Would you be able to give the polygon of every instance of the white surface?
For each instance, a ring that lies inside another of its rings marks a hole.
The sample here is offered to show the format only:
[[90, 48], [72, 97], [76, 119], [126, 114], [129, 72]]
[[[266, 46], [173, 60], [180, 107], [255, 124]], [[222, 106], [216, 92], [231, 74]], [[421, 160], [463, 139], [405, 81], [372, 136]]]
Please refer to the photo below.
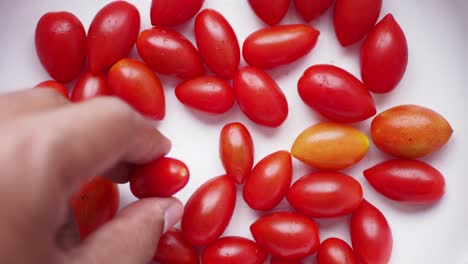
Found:
[[[393, 0], [384, 2], [381, 17], [390, 11], [403, 28], [409, 44], [409, 63], [407, 72], [399, 87], [392, 93], [381, 96], [374, 96], [379, 112], [395, 105], [411, 103], [425, 106], [436, 110], [448, 119], [455, 131], [451, 140], [441, 151], [425, 159], [442, 172], [447, 178], [447, 191], [443, 201], [432, 207], [408, 206], [389, 201], [376, 193], [361, 176], [363, 170], [387, 158], [373, 146], [363, 161], [345, 172], [355, 177], [363, 184], [366, 199], [375, 204], [386, 216], [393, 230], [394, 248], [391, 264], [420, 264], [440, 263], [455, 264], [468, 263], [468, 178], [466, 174], [468, 154], [468, 123], [466, 119], [468, 92], [468, 16], [468, 2], [464, 0]], [[322, 32], [315, 50], [304, 58], [288, 66], [280, 67], [270, 72], [285, 92], [290, 107], [289, 117], [279, 129], [270, 129], [258, 126], [248, 120], [236, 106], [227, 115], [213, 116], [194, 112], [182, 106], [174, 96], [173, 87], [179, 81], [174, 78], [163, 77], [167, 99], [167, 117], [157, 125], [173, 142], [173, 149], [170, 155], [186, 162], [191, 171], [191, 179], [187, 187], [177, 195], [185, 202], [193, 191], [209, 178], [224, 174], [218, 155], [218, 137], [223, 124], [234, 121], [242, 121], [254, 136], [256, 161], [268, 154], [280, 149], [289, 150], [294, 139], [304, 128], [317, 122], [320, 118], [301, 102], [296, 90], [297, 80], [307, 67], [319, 63], [333, 63], [359, 76], [358, 45], [343, 50], [334, 36], [331, 8], [324, 16], [310, 23]], [[27, 88], [49, 78], [39, 63], [35, 53], [34, 42], [35, 25], [42, 14], [49, 11], [65, 10], [76, 14], [87, 28], [95, 13], [108, 1], [88, 0], [75, 1], [37, 0], [0, 1], [0, 50], [3, 54], [0, 61], [1, 93]], [[235, 30], [241, 44], [249, 33], [265, 26], [252, 12], [246, 1], [234, 0], [206, 0], [204, 8], [213, 8], [224, 14]], [[249, 226], [259, 214], [249, 209], [238, 192], [238, 201], [234, 218], [224, 235], [238, 235], [250, 238]], [[322, 240], [333, 235], [349, 240], [347, 216], [345, 218], [319, 221]], [[142, 29], [149, 27], [149, 10], [150, 0], [132, 0], [140, 10], [142, 17]], [[193, 19], [178, 29], [194, 42]], [[281, 23], [302, 23], [292, 6], [287, 16]], [[295, 161], [295, 180], [309, 170]], [[122, 186], [122, 197], [125, 204], [133, 200], [126, 186]], [[356, 125], [368, 134], [370, 120]], [[283, 202], [278, 209], [288, 209], [287, 203]]]

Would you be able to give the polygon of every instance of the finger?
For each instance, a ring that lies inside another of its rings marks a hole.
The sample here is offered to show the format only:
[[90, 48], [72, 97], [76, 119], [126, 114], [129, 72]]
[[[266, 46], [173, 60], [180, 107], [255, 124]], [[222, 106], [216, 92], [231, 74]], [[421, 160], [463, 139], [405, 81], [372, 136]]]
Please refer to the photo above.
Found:
[[125, 183], [129, 181], [130, 173], [132, 170], [134, 166], [133, 164], [123, 162], [121, 163], [120, 163], [103, 174], [102, 173], [102, 177], [106, 178], [116, 183]]

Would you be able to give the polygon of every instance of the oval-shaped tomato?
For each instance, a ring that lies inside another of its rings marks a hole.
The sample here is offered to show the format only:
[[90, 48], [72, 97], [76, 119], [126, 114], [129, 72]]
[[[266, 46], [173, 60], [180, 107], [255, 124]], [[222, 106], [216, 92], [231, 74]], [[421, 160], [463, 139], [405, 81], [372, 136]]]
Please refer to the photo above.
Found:
[[288, 64], [302, 57], [310, 52], [317, 42], [320, 32], [312, 27], [304, 24], [295, 24], [291, 25], [282, 25], [261, 29], [249, 35], [243, 44], [242, 53], [245, 60], [249, 65], [264, 69], [269, 69], [281, 65]]
[[247, 128], [241, 123], [236, 122], [234, 123], [230, 123], [224, 126], [220, 133], [219, 150], [219, 154], [224, 168], [228, 176], [237, 184], [243, 184], [246, 180], [252, 170], [254, 158], [254, 147], [252, 138]]
[[100, 74], [94, 75], [89, 71], [84, 73], [77, 82], [72, 92], [71, 97], [71, 102], [79, 102], [87, 100], [96, 97], [101, 96], [105, 96], [110, 94], [107, 82], [107, 78], [104, 74]]
[[401, 105], [387, 110], [381, 113], [374, 118], [371, 125], [371, 134], [374, 144], [381, 150], [396, 157], [407, 158], [419, 158], [430, 154], [438, 150], [448, 142], [453, 132], [453, 130], [447, 120], [442, 116], [434, 111], [427, 108], [415, 105]]
[[119, 201], [120, 197], [118, 188], [116, 184], [108, 180], [98, 176], [93, 178], [89, 181], [81, 186], [77, 193], [71, 198], [71, 203], [78, 226], [81, 240], [83, 240], [90, 234], [109, 221], [114, 218], [119, 208]]
[[236, 188], [234, 183], [226, 176], [220, 176], [206, 182], [195, 191], [186, 203], [184, 213], [181, 222], [182, 231], [185, 239], [193, 245], [200, 246], [205, 246], [215, 241], [224, 231], [228, 225], [234, 211], [236, 200]]
[[441, 199], [445, 192], [445, 181], [444, 177], [438, 170], [426, 163], [416, 160], [391, 160], [376, 165], [364, 171], [364, 175], [368, 182], [379, 192], [385, 196], [393, 200], [406, 202], [429, 203], [435, 202]]
[[325, 170], [340, 170], [352, 166], [361, 160], [365, 155], [369, 147], [369, 140], [366, 135], [353, 127], [341, 124], [331, 123], [319, 123], [308, 128], [299, 135], [292, 146], [291, 153], [295, 158], [314, 168]]
[[393, 243], [392, 233], [389, 225], [384, 215], [375, 207], [365, 200], [357, 210], [356, 210], [352, 216], [350, 226], [350, 231], [353, 248], [361, 263], [376, 264], [387, 263], [390, 259], [392, 251]]
[[329, 238], [321, 243], [318, 250], [317, 255], [317, 264], [359, 264], [359, 260], [350, 246], [344, 241], [340, 239], [336, 238]]
[[35, 86], [34, 88], [47, 89], [52, 89], [56, 91], [65, 97], [65, 98], [69, 99], [69, 96], [67, 88], [62, 84], [56, 81], [52, 80], [48, 80], [40, 83]]
[[89, 66], [92, 73], [97, 74], [104, 71], [120, 60], [124, 58], [128, 55], [135, 43], [140, 29], [140, 16], [139, 12], [135, 6], [125, 1], [114, 1], [103, 7], [96, 15], [92, 21], [88, 32], [87, 47]]
[[272, 258], [270, 264], [302, 264], [302, 262], [298, 260], [283, 260], [276, 258]]
[[148, 197], [171, 197], [183, 188], [185, 187], [189, 180], [190, 176], [188, 167], [181, 161], [173, 158], [164, 157], [147, 164], [134, 167], [134, 168], [130, 175], [130, 189], [134, 196], [140, 199]]
[[359, 207], [363, 199], [363, 192], [360, 183], [348, 175], [336, 172], [318, 172], [308, 174], [302, 177], [292, 185], [287, 195], [288, 202], [298, 211], [303, 214], [317, 218], [328, 217], [335, 217], [345, 215], [351, 213]]
[[273, 26], [279, 23], [285, 16], [289, 8], [290, 0], [278, 0], [274, 1], [266, 0], [249, 0], [249, 4], [257, 16], [259, 18], [264, 21], [267, 25]]
[[203, 4], [204, 0], [176, 0], [178, 1], [170, 0], [152, 0], [151, 11], [151, 22], [153, 26], [158, 26], [165, 27], [177, 25], [185, 22], [192, 18], [201, 8]]
[[314, 65], [306, 70], [303, 75], [299, 80], [298, 85], [298, 91], [301, 98], [306, 104], [324, 116], [334, 121], [341, 122], [356, 122], [364, 120], [376, 114], [375, 104], [370, 93], [362, 82], [348, 72], [342, 69], [332, 65]]
[[401, 28], [392, 15], [388, 14], [379, 22], [369, 34], [363, 44], [361, 51], [361, 70], [362, 80], [369, 90], [376, 93], [385, 93], [394, 89], [402, 79], [407, 67], [408, 61], [408, 47], [406, 38]]
[[198, 253], [196, 249], [184, 239], [182, 234], [180, 230], [173, 228], [168, 231], [160, 238], [154, 259], [156, 261], [162, 264], [196, 264], [200, 263]]
[[253, 169], [244, 186], [243, 193], [244, 201], [253, 209], [263, 211], [268, 211], [273, 209], [284, 197], [288, 191], [291, 184], [293, 170], [292, 165], [292, 161], [290, 153], [286, 151], [278, 151], [263, 158]]
[[178, 32], [163, 28], [154, 27], [141, 32], [137, 41], [137, 48], [140, 55], [144, 62], [155, 71], [165, 74], [173, 74], [180, 78], [193, 78], [203, 75], [205, 71], [199, 54], [191, 42]]
[[317, 251], [320, 242], [318, 225], [312, 220], [300, 214], [291, 212], [280, 212], [267, 215], [262, 217], [251, 225], [250, 229], [254, 238], [259, 245], [275, 257], [286, 260], [298, 260], [313, 254]]
[[355, 0], [351, 1], [345, 0], [336, 0], [334, 12], [334, 26], [336, 35], [338, 40], [342, 46], [348, 46], [357, 42], [366, 36], [373, 28], [380, 14], [382, 5], [382, 0]]
[[223, 237], [216, 241], [210, 245], [203, 251], [202, 258], [202, 264], [217, 264], [221, 263], [238, 264], [263, 264], [267, 257], [267, 253], [256, 244], [255, 242], [245, 238], [239, 237]]
[[35, 34], [35, 44], [38, 57], [41, 63], [50, 76], [54, 79], [62, 83], [67, 83], [76, 78], [83, 68], [86, 56], [86, 33], [82, 23], [76, 16], [68, 12], [52, 12], [44, 14], [37, 24]]
[[305, 21], [308, 22], [320, 16], [326, 12], [330, 7], [333, 4], [334, 0], [294, 0], [295, 7], [298, 12]]
[[239, 106], [249, 119], [256, 123], [271, 127], [277, 127], [281, 125], [288, 116], [288, 102], [283, 92], [274, 80], [265, 72], [259, 69], [248, 66], [238, 70], [234, 77], [233, 84], [234, 93]]
[[196, 109], [202, 111], [217, 114], [221, 114], [226, 112], [232, 108], [235, 99], [233, 90], [227, 82], [219, 78], [208, 76], [203, 76], [185, 81], [177, 86], [175, 90], [175, 94], [179, 101], [188, 106]]

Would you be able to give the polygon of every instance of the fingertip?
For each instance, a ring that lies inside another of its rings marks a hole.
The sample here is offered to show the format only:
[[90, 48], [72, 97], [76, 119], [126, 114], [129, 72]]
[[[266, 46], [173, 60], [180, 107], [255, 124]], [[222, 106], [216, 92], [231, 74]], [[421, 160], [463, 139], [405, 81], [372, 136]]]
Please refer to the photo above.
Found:
[[183, 205], [180, 201], [174, 198], [171, 198], [171, 200], [168, 204], [167, 208], [165, 208], [164, 213], [164, 226], [163, 230], [164, 234], [166, 232], [181, 220], [183, 213], [184, 210]]

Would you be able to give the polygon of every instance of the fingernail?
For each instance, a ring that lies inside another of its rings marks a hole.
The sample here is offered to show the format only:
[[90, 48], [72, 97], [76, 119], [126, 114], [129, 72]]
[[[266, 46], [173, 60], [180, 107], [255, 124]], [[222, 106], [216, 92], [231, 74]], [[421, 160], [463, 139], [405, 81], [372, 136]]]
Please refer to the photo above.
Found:
[[182, 203], [178, 201], [175, 201], [165, 210], [164, 215], [164, 232], [168, 231], [172, 227], [179, 222], [183, 214], [184, 209]]

